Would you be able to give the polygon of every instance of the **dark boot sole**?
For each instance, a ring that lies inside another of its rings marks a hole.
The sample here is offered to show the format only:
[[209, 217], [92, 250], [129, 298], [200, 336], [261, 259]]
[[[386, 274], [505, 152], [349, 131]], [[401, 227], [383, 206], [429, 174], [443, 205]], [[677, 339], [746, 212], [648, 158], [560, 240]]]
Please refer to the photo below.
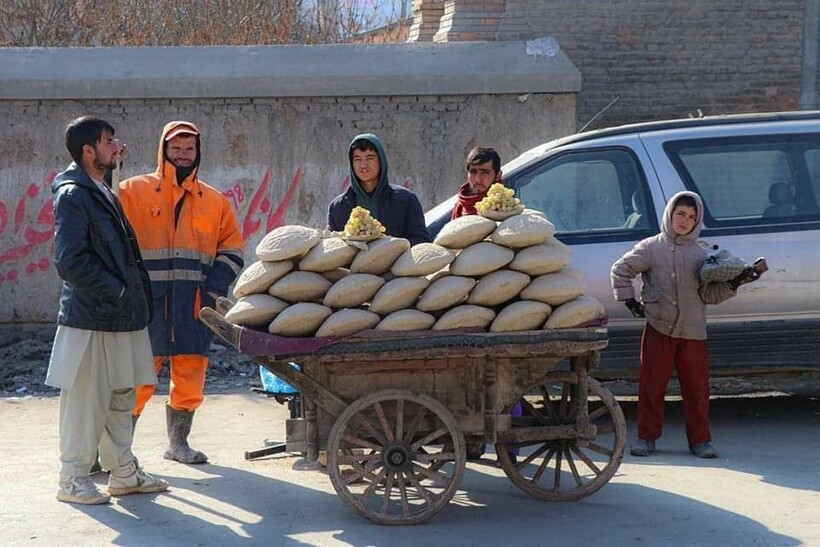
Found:
[[167, 460], [174, 461], [185, 464], [199, 465], [208, 463], [208, 458], [203, 453], [201, 457], [195, 456], [187, 458], [180, 456], [175, 454], [169, 450], [163, 454], [163, 458]]

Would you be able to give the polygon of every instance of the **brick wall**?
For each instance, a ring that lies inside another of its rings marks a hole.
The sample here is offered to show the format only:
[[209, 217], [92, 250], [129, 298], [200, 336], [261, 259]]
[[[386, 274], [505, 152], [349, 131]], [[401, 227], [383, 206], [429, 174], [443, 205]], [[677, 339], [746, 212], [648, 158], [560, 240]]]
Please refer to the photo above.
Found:
[[[684, 2], [677, 0], [506, 0], [501, 18], [493, 36], [478, 19], [473, 2], [444, 2], [457, 11], [451, 18], [458, 19], [458, 10], [463, 9], [461, 35], [469, 35], [468, 21], [474, 21], [473, 30], [489, 39], [504, 41], [553, 36], [582, 73], [584, 82], [578, 101], [578, 126], [584, 124], [616, 97], [621, 97], [596, 123], [596, 127], [671, 117], [684, 117], [699, 110], [706, 114], [797, 109], [800, 96], [801, 65], [804, 0], [727, 0], [723, 1], [695, 0]], [[446, 22], [443, 17], [435, 40], [460, 40], [458, 33], [442, 32]], [[488, 17], [495, 18], [495, 6], [490, 6]]]

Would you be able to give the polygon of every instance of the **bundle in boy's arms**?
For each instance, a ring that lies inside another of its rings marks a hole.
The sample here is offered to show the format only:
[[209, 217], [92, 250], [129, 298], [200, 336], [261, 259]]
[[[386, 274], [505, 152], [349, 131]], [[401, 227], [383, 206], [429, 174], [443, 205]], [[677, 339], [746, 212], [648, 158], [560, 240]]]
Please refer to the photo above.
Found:
[[736, 289], [740, 285], [757, 280], [768, 268], [765, 258], [757, 258], [751, 266], [741, 258], [735, 256], [728, 251], [715, 244], [699, 241], [700, 246], [707, 251], [708, 255], [701, 268], [699, 274], [701, 281], [706, 282], [730, 282], [731, 286]]
[[511, 189], [495, 183], [477, 206], [479, 215], [459, 217], [443, 228], [433, 243], [422, 243], [412, 247], [408, 240], [386, 236], [383, 225], [362, 207], [354, 207], [342, 232], [327, 232], [299, 226], [285, 226], [274, 229], [257, 245], [257, 262], [250, 265], [240, 276], [233, 293], [239, 300], [225, 315], [226, 321], [283, 336], [346, 336], [368, 329], [397, 331], [469, 328], [500, 332], [576, 327], [601, 323], [606, 319], [602, 303], [585, 295], [581, 275], [569, 266], [571, 249], [553, 237], [555, 228], [542, 212], [526, 209]]

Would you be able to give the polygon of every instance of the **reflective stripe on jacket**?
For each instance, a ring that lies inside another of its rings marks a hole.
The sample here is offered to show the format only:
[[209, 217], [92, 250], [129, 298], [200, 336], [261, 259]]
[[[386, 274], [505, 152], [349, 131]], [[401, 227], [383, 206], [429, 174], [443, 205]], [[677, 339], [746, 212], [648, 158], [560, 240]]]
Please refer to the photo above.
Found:
[[228, 200], [217, 190], [197, 178], [197, 168], [177, 185], [175, 167], [164, 158], [165, 135], [181, 125], [188, 125], [199, 139], [199, 129], [187, 122], [171, 122], [164, 127], [158, 147], [158, 167], [156, 172], [127, 179], [121, 183], [119, 196], [126, 214], [134, 227], [145, 265], [151, 279], [154, 296], [154, 315], [149, 326], [154, 354], [160, 356], [183, 354], [208, 354], [212, 332], [198, 320], [199, 310], [203, 305], [214, 305], [209, 293], [224, 296], [244, 265], [243, 256], [244, 243], [236, 216]]

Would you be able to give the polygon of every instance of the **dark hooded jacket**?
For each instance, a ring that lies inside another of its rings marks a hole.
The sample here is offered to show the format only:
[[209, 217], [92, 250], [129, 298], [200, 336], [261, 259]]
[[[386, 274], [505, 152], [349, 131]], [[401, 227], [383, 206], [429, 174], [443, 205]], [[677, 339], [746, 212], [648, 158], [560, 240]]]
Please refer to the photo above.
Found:
[[372, 143], [379, 155], [380, 167], [380, 177], [376, 188], [372, 195], [368, 194], [363, 190], [354, 173], [352, 163], [352, 146], [348, 150], [349, 168], [351, 185], [347, 190], [332, 200], [328, 208], [327, 228], [334, 231], [342, 231], [354, 207], [359, 206], [366, 208], [385, 226], [388, 235], [408, 239], [412, 245], [430, 241], [421, 205], [415, 194], [409, 190], [399, 186], [389, 184], [387, 158], [382, 144], [376, 135], [369, 133], [355, 136], [350, 144], [361, 139], [365, 139]]
[[[673, 196], [665, 207], [661, 232], [637, 243], [634, 248], [613, 264], [611, 271], [611, 281], [616, 300], [623, 301], [635, 297], [632, 280], [640, 274], [642, 281], [641, 297], [649, 324], [660, 333], [675, 338], [702, 340], [706, 339], [706, 304], [717, 304], [732, 297], [735, 293], [726, 282], [701, 283], [699, 273], [708, 253], [699, 245], [697, 240], [703, 226], [703, 203], [699, 195], [685, 190]], [[692, 197], [697, 204], [697, 221], [692, 231], [685, 235], [677, 235], [673, 230], [672, 215], [676, 203], [683, 196]]]
[[58, 316], [59, 324], [81, 329], [112, 332], [123, 332], [140, 330], [148, 326], [151, 289], [132, 227], [124, 215], [99, 188], [79, 165], [72, 163], [66, 170], [56, 176], [53, 182], [55, 226], [55, 265], [59, 275], [63, 279]]

